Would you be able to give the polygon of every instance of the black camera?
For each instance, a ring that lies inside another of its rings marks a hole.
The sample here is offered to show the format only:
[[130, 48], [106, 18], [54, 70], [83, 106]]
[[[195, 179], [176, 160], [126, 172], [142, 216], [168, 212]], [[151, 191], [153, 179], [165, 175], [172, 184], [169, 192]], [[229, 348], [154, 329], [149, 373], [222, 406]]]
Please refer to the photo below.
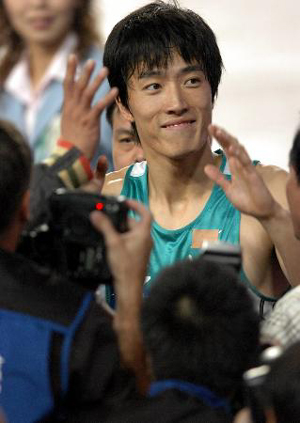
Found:
[[266, 419], [264, 410], [266, 405], [264, 399], [264, 385], [266, 377], [270, 370], [272, 363], [280, 356], [282, 352], [282, 348], [278, 346], [272, 346], [265, 349], [262, 353], [260, 357], [260, 365], [256, 367], [250, 369], [246, 371], [243, 375], [244, 385], [245, 389], [246, 401], [247, 405], [249, 406], [253, 423], [266, 423]]
[[203, 243], [202, 250], [201, 254], [205, 260], [212, 261], [218, 263], [222, 265], [227, 265], [233, 268], [237, 272], [241, 272], [242, 262], [242, 254], [240, 245], [231, 244], [226, 242], [220, 241], [212, 242], [204, 241]]
[[23, 232], [18, 251], [22, 254], [43, 266], [49, 268], [73, 281], [81, 284], [90, 289], [95, 289], [101, 284], [112, 284], [112, 276], [106, 258], [104, 238], [93, 226], [90, 221], [90, 213], [94, 210], [100, 210], [108, 216], [118, 232], [125, 232], [127, 228], [127, 220], [128, 208], [123, 197], [104, 196], [90, 193], [79, 190], [73, 190], [59, 189], [50, 196], [47, 206], [47, 217], [43, 223], [31, 230]]

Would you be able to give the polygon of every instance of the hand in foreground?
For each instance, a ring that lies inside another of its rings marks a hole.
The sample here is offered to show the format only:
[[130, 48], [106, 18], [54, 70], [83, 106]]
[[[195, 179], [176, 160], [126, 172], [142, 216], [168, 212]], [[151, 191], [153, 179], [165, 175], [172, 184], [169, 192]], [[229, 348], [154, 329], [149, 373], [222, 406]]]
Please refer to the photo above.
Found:
[[105, 214], [97, 211], [91, 212], [91, 220], [96, 229], [104, 235], [107, 252], [107, 256], [111, 272], [115, 281], [114, 285], [118, 299], [118, 291], [122, 294], [127, 295], [135, 282], [142, 288], [146, 274], [148, 262], [152, 246], [152, 239], [150, 231], [152, 218], [150, 213], [142, 204], [132, 200], [127, 200], [128, 207], [140, 215], [140, 221], [129, 219], [129, 230], [124, 233], [117, 232], [110, 220]]
[[244, 213], [259, 218], [268, 218], [273, 215], [278, 204], [274, 199], [258, 171], [252, 162], [245, 148], [239, 143], [237, 139], [216, 125], [209, 125], [209, 132], [218, 142], [221, 146], [226, 154], [232, 176], [231, 181], [227, 180], [217, 167], [213, 165], [206, 165], [204, 170], [207, 176], [223, 189], [227, 197], [235, 207]]
[[94, 79], [90, 81], [95, 65], [94, 60], [88, 60], [84, 67], [82, 72], [78, 79], [75, 78], [78, 63], [75, 55], [71, 55], [68, 60], [66, 75], [64, 81], [64, 102], [62, 114], [61, 129], [61, 134], [62, 138], [72, 143], [84, 153], [88, 159], [92, 158], [98, 145], [101, 131], [100, 124], [100, 118], [104, 109], [115, 100], [118, 92], [117, 88], [113, 88], [98, 102], [94, 106], [92, 103], [94, 96], [108, 74], [107, 68], [103, 68]]
[[122, 233], [118, 233], [115, 229], [107, 216], [100, 212], [95, 211], [91, 213], [91, 220], [96, 229], [103, 233], [107, 250], [107, 256], [111, 272], [114, 278], [114, 286], [116, 294], [116, 311], [113, 325], [117, 335], [121, 358], [124, 365], [135, 372], [137, 385], [141, 393], [145, 393], [149, 383], [143, 340], [140, 325], [140, 317], [142, 301], [142, 291], [149, 258], [152, 246], [151, 229], [151, 213], [141, 204], [132, 200], [127, 200], [128, 206], [140, 215], [140, 221], [130, 220], [130, 226], [128, 232]]

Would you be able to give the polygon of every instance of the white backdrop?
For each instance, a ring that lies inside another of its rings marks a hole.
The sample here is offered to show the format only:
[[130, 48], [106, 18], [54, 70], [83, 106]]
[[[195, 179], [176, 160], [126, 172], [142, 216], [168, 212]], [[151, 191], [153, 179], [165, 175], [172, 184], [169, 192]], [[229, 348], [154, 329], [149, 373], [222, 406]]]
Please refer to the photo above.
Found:
[[[260, 159], [264, 164], [275, 164], [287, 169], [289, 149], [296, 129], [300, 122], [300, 1], [298, 0], [180, 0], [181, 6], [190, 8], [199, 13], [213, 29], [217, 37], [224, 63], [225, 69], [214, 111], [213, 121], [223, 126], [239, 138], [246, 146], [252, 158]], [[100, 17], [99, 24], [105, 39], [116, 22], [134, 9], [148, 2], [144, 0], [95, 0]]]

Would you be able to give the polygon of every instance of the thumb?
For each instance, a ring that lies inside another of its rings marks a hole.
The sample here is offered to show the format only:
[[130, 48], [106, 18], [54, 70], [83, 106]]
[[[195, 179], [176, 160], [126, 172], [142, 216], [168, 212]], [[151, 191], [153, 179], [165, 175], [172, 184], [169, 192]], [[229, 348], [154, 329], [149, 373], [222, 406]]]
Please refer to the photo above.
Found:
[[98, 160], [94, 174], [94, 176], [98, 183], [100, 187], [100, 193], [102, 189], [104, 184], [105, 178], [106, 172], [107, 174], [108, 165], [108, 161], [106, 156], [105, 155], [101, 155], [98, 159]]
[[95, 171], [95, 176], [98, 180], [106, 178], [105, 177], [106, 172], [107, 174], [108, 164], [108, 160], [106, 156], [105, 155], [101, 155], [98, 159], [98, 160]]

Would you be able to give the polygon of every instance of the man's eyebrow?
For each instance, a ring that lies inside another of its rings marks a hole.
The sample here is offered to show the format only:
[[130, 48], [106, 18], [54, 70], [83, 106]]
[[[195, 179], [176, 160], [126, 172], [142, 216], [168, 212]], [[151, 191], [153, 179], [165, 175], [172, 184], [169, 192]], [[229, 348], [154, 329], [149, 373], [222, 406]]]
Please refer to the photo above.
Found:
[[194, 65], [189, 65], [183, 68], [179, 71], [179, 74], [184, 74], [192, 72], [203, 72], [203, 66], [200, 64], [192, 64]]
[[[203, 66], [200, 64], [192, 64], [184, 67], [179, 70], [178, 74], [181, 75], [186, 74], [192, 72], [203, 72]], [[146, 70], [141, 72], [138, 77], [140, 79], [144, 79], [149, 78], [155, 76], [160, 76], [164, 74], [166, 70], [161, 70], [156, 69], [152, 70]]]
[[160, 70], [144, 70], [146, 71], [142, 71], [139, 75], [138, 78], [141, 79], [149, 78], [155, 76], [161, 76], [163, 72]]

